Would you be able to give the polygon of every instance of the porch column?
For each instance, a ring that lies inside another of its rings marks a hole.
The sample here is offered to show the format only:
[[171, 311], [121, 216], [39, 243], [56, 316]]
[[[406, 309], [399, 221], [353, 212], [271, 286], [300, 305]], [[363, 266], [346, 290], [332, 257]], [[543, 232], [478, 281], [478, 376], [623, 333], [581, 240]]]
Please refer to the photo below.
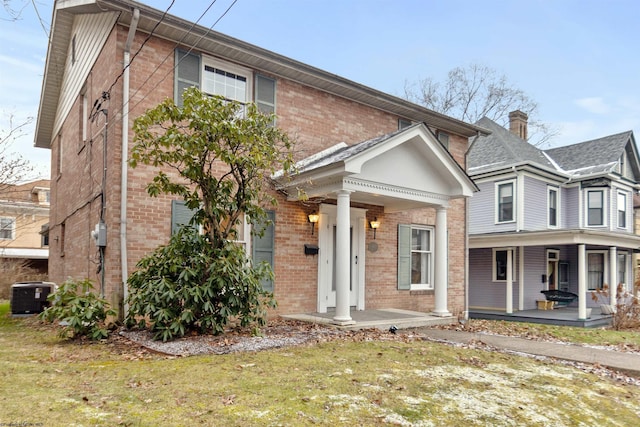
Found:
[[524, 246], [520, 246], [519, 249], [519, 257], [518, 255], [519, 265], [518, 277], [519, 283], [519, 291], [518, 310], [523, 312], [524, 308]]
[[432, 314], [443, 317], [453, 315], [448, 311], [447, 304], [448, 280], [448, 254], [447, 231], [447, 209], [444, 207], [438, 207], [436, 210], [435, 233], [435, 246], [434, 251], [435, 265], [434, 280], [435, 308]]
[[617, 274], [618, 270], [617, 261], [617, 247], [610, 247], [609, 250], [609, 304], [615, 308], [617, 304], [617, 287], [618, 281]]
[[338, 190], [337, 195], [336, 241], [335, 251], [336, 267], [336, 310], [333, 322], [340, 325], [355, 324], [350, 315], [350, 229], [350, 191], [346, 190]]
[[584, 244], [579, 244], [578, 247], [578, 314], [578, 320], [586, 320], [586, 292], [587, 288], [586, 283], [586, 252]]
[[506, 314], [513, 314], [513, 273], [512, 269], [513, 265], [513, 249], [509, 248], [507, 251], [507, 260], [506, 275], [507, 273], [506, 282]]

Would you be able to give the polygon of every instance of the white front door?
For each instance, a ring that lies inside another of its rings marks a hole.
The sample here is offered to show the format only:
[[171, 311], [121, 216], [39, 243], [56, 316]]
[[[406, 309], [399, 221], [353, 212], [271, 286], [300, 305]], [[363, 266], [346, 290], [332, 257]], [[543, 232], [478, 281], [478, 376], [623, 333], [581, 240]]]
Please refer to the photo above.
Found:
[[[319, 233], [319, 249], [318, 294], [318, 312], [326, 312], [328, 308], [334, 308], [336, 304], [336, 279], [335, 275], [336, 239], [336, 207], [332, 205], [322, 205], [320, 210]], [[365, 254], [364, 247], [366, 210], [353, 208], [350, 212], [350, 249], [349, 253], [350, 259], [350, 306], [360, 310], [364, 310], [364, 270]]]

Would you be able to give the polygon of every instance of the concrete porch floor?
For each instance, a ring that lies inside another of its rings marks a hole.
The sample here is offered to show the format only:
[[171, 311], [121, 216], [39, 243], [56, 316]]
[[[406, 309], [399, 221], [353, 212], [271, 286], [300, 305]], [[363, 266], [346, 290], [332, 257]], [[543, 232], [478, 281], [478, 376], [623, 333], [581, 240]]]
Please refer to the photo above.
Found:
[[332, 319], [335, 315], [335, 310], [330, 310], [326, 313], [305, 313], [299, 314], [281, 315], [281, 317], [305, 322], [321, 324], [345, 330], [354, 330], [376, 328], [376, 329], [387, 330], [393, 325], [398, 329], [403, 329], [457, 323], [458, 321], [457, 317], [453, 316], [440, 317], [420, 312], [390, 308], [387, 309], [359, 310], [361, 311], [352, 310], [350, 314], [355, 324], [341, 326], [333, 323]]

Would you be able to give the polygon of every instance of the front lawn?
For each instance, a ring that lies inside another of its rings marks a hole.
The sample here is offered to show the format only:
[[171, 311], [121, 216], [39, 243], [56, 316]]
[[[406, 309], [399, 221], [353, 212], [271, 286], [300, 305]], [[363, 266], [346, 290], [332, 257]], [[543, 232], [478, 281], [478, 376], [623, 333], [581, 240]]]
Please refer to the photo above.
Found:
[[462, 348], [418, 340], [403, 339], [402, 333], [390, 340], [376, 339], [342, 340], [264, 351], [175, 358], [149, 353], [132, 344], [112, 339], [98, 343], [62, 342], [51, 327], [38, 324], [33, 318], [12, 319], [7, 316], [8, 306], [0, 303], [0, 424], [59, 426], [167, 426], [210, 425], [214, 426], [297, 425], [514, 426], [608, 426], [635, 425], [640, 415], [640, 387], [612, 381], [569, 366], [512, 355]]

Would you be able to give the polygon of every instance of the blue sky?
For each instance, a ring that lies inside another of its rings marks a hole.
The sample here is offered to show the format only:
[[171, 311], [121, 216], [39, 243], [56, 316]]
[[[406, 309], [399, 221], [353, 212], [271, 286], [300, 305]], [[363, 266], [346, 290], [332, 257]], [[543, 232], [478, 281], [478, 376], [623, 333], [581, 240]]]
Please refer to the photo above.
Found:
[[[474, 63], [486, 65], [505, 75], [513, 85], [521, 89], [539, 104], [539, 119], [559, 129], [561, 133], [551, 142], [552, 146], [564, 145], [630, 130], [640, 139], [640, 39], [640, 2], [632, 0], [341, 0], [238, 0], [216, 26], [215, 30], [388, 93], [402, 96], [406, 82], [413, 83], [429, 76], [442, 81], [450, 69]], [[6, 130], [8, 114], [12, 114], [16, 123], [37, 114], [47, 43], [47, 38], [30, 0], [12, 0], [15, 8], [25, 5], [21, 20], [14, 22], [5, 21], [7, 14], [0, 9], [0, 74], [0, 126]], [[13, 148], [32, 160], [42, 174], [49, 175], [49, 150], [33, 148], [33, 125]], [[211, 0], [176, 0], [169, 13], [195, 22], [210, 4]], [[199, 23], [209, 28], [234, 1], [218, 0]], [[50, 25], [52, 0], [34, 0], [47, 31]], [[148, 5], [164, 11], [171, 4], [171, 0], [145, 0]]]

